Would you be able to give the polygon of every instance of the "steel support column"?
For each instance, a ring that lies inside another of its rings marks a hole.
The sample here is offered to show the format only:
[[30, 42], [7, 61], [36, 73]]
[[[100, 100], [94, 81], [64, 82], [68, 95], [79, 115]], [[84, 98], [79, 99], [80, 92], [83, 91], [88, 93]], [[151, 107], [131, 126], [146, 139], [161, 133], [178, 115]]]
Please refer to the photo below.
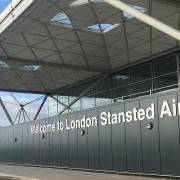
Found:
[[1, 98], [0, 99], [0, 103], [2, 107], [4, 112], [6, 115], [11, 125], [14, 125], [14, 123], [10, 116], [10, 115], [7, 110]]
[[45, 96], [36, 114], [34, 118], [34, 120], [36, 120], [45, 102], [47, 98], [47, 96]]
[[120, 0], [104, 0], [104, 2], [106, 2], [111, 5], [120, 10], [124, 11], [128, 13], [134, 17], [138, 19], [146, 24], [150, 25], [151, 26], [172, 37], [180, 41], [180, 31], [177, 30], [154, 18], [148, 15], [143, 13], [136, 9], [125, 3]]

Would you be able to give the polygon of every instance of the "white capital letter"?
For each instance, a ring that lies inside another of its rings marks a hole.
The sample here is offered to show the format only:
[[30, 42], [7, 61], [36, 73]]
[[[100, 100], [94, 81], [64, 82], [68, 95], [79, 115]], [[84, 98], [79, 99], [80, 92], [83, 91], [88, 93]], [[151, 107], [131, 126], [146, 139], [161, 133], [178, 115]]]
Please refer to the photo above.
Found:
[[160, 118], [163, 118], [166, 113], [169, 117], [172, 117], [172, 115], [169, 105], [167, 101], [164, 101], [162, 107], [161, 111]]
[[103, 126], [107, 124], [107, 117], [105, 116], [107, 116], [106, 112], [102, 112], [101, 115], [101, 125], [103, 125]]

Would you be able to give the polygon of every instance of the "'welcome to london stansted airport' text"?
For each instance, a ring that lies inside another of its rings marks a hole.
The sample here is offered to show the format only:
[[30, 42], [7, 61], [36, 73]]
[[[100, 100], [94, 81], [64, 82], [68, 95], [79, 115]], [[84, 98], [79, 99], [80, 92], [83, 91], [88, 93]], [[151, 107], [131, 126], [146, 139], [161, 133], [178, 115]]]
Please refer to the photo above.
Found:
[[[121, 112], [117, 112], [113, 113], [109, 112], [101, 112], [99, 116], [99, 117], [94, 116], [92, 117], [88, 117], [84, 115], [82, 118], [75, 120], [66, 119], [63, 121], [59, 121], [55, 123], [39, 124], [34, 124], [30, 126], [32, 135], [33, 134], [42, 134], [50, 132], [61, 131], [66, 130], [70, 130], [89, 127], [102, 126], [114, 124], [117, 125], [121, 123], [129, 123], [134, 121], [134, 122], [146, 120], [151, 120], [155, 119], [155, 105], [156, 104], [152, 103], [146, 109], [142, 108], [138, 108], [134, 107], [130, 110], [125, 111]], [[165, 116], [173, 117], [174, 116], [179, 116], [180, 114], [180, 103], [174, 99], [170, 102], [166, 101], [163, 101], [161, 106], [159, 115], [161, 119]]]

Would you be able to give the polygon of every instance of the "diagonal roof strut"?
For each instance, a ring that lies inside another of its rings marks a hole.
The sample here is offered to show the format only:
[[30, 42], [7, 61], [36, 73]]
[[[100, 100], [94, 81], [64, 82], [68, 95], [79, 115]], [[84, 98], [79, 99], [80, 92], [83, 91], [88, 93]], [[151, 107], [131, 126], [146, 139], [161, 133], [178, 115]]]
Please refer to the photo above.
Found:
[[148, 15], [143, 13], [136, 9], [125, 3], [120, 0], [104, 0], [104, 2], [106, 2], [111, 5], [120, 10], [124, 11], [128, 13], [134, 17], [138, 19], [146, 24], [150, 25], [151, 26], [172, 37], [175, 39], [180, 41], [180, 31], [179, 31], [164, 23]]

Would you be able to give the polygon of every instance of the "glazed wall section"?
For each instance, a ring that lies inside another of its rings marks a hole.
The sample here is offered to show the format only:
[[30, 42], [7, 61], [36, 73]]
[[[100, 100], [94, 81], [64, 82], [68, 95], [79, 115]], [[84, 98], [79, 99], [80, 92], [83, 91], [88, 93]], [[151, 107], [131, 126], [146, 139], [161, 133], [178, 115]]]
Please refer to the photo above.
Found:
[[38, 121], [34, 123], [39, 124], [44, 124], [55, 123], [59, 121], [64, 121], [67, 117], [69, 121], [81, 118], [86, 114], [86, 117], [99, 116], [101, 112], [105, 111], [106, 112], [110, 111], [115, 113], [130, 110], [134, 107], [146, 109], [151, 103], [155, 103], [155, 119], [152, 120], [153, 126], [153, 130], [146, 129], [146, 124], [148, 120], [133, 122], [102, 126], [85, 128], [85, 136], [81, 135], [81, 129], [58, 131], [45, 134], [45, 138], [41, 140], [41, 136], [36, 134], [31, 134], [30, 127], [34, 122], [30, 122], [18, 125], [2, 128], [0, 130], [0, 163], [7, 163], [26, 164], [35, 165], [56, 166], [63, 167], [89, 169], [111, 171], [139, 173], [169, 175], [180, 176], [180, 139], [179, 118], [178, 116], [169, 118], [170, 117], [159, 118], [159, 113], [162, 101], [167, 100], [172, 103], [172, 99], [180, 100], [180, 94], [176, 92], [172, 93], [165, 93], [160, 95], [149, 96], [145, 98], [124, 101], [124, 103], [119, 103], [82, 111], [67, 114], [67, 115], [58, 116]]

